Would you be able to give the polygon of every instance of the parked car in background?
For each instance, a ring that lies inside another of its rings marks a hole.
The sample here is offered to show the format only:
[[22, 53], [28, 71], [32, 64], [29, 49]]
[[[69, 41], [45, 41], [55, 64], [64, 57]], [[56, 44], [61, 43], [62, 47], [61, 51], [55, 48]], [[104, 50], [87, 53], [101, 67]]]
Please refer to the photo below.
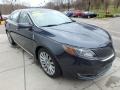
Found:
[[93, 18], [97, 16], [97, 14], [93, 12], [89, 11], [84, 11], [83, 13], [82, 11], [81, 17], [86, 18]]
[[77, 10], [68, 10], [70, 11], [65, 11], [64, 14], [69, 17], [76, 17], [89, 18], [93, 18], [97, 16], [97, 14], [93, 12], [89, 11], [85, 11]]
[[82, 11], [78, 10], [74, 10], [76, 11], [73, 11], [73, 17], [81, 17], [82, 15]]
[[0, 11], [0, 25], [2, 20], [3, 21], [2, 15]]
[[6, 23], [6, 31], [8, 38], [9, 41], [11, 45], [18, 45], [26, 51], [33, 55], [39, 63], [45, 73], [49, 76], [54, 78], [63, 75], [67, 77], [73, 77], [81, 79], [93, 79], [104, 74], [105, 72], [109, 70], [112, 65], [113, 62], [115, 57], [115, 52], [113, 46], [111, 37], [108, 32], [99, 27], [83, 23], [78, 23], [72, 20], [68, 17], [61, 13], [55, 10], [47, 9], [32, 8], [30, 9], [23, 9], [14, 11], [7, 20]]
[[71, 10], [67, 11], [64, 11], [64, 14], [69, 17], [73, 17], [73, 11]]
[[2, 15], [3, 20], [7, 20], [9, 16], [10, 15]]

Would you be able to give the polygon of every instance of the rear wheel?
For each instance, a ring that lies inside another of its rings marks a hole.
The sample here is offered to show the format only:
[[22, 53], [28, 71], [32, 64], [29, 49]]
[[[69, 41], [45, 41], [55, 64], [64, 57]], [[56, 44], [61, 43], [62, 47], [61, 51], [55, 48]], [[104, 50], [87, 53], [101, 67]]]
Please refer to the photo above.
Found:
[[13, 46], [17, 45], [16, 44], [12, 38], [9, 32], [7, 32], [7, 35], [9, 43]]
[[88, 17], [89, 18], [90, 18], [89, 14]]
[[41, 66], [44, 72], [49, 76], [54, 78], [60, 76], [61, 72], [60, 74], [60, 68], [53, 55], [46, 49], [43, 49], [43, 48], [39, 50], [38, 54], [38, 58]]

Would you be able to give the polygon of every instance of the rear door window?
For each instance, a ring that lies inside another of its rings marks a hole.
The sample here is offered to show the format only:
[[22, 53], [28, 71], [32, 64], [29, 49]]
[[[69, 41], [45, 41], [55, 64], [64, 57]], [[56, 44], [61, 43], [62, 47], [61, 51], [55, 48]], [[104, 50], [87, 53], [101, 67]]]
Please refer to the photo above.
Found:
[[9, 19], [15, 22], [19, 21], [18, 20], [18, 16], [19, 18], [20, 11], [16, 11], [14, 12], [10, 15]]

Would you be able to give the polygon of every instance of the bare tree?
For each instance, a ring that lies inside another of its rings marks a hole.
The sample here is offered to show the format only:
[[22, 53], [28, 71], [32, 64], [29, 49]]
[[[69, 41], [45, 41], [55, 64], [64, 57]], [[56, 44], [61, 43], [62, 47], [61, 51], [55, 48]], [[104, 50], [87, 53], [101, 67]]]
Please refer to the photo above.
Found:
[[[2, 14], [10, 14], [13, 10], [11, 11], [12, 6], [10, 5], [12, 4], [1, 4], [0, 7]], [[23, 5], [15, 4], [14, 6], [14, 10], [19, 9], [26, 8], [27, 8], [27, 7]]]
[[[83, 10], [88, 10], [89, 11], [91, 9], [104, 9], [104, 10], [107, 14], [110, 5], [112, 5], [110, 4], [114, 5], [115, 8], [119, 8], [120, 4], [120, 0], [51, 0], [52, 4], [53, 2], [55, 6], [55, 9], [61, 10], [62, 9], [68, 9], [73, 8]], [[114, 4], [111, 3], [115, 2], [114, 3]]]
[[46, 4], [46, 8], [54, 9], [55, 8], [55, 4], [53, 2], [49, 2]]
[[109, 14], [109, 13], [108, 9], [110, 4], [110, 0], [103, 0], [104, 6], [104, 8], [106, 15]]
[[115, 8], [119, 8], [120, 4], [120, 0], [114, 0], [114, 6]]

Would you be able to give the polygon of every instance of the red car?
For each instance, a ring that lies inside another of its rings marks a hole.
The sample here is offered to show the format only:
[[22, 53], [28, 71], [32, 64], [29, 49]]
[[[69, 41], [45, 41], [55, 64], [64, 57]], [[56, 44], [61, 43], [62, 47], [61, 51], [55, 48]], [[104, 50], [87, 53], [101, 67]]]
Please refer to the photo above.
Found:
[[82, 11], [78, 10], [75, 10], [73, 13], [73, 17], [81, 17], [82, 15]]
[[88, 18], [93, 18], [97, 16], [97, 14], [93, 12], [89, 11], [84, 11], [76, 10], [74, 11], [73, 12], [73, 17], [77, 17]]

